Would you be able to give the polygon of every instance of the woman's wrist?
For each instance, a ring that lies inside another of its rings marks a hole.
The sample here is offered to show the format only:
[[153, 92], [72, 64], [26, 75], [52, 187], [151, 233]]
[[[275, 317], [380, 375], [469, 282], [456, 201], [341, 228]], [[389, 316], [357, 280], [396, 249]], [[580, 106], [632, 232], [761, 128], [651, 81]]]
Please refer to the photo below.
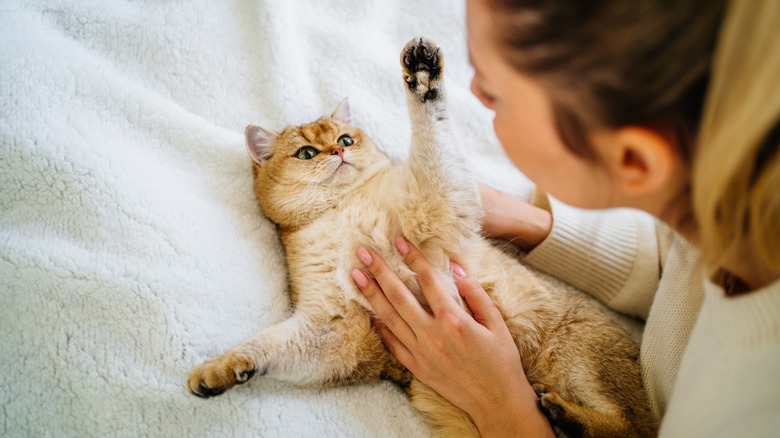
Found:
[[519, 214], [509, 235], [509, 241], [526, 251], [530, 251], [547, 238], [552, 228], [552, 214], [548, 211], [523, 202], [518, 208]]
[[516, 393], [495, 401], [485, 411], [471, 416], [483, 438], [490, 437], [521, 436], [534, 437], [550, 437], [554, 436], [550, 423], [540, 408], [538, 402], [538, 397], [527, 381], [522, 390], [517, 391]]
[[480, 184], [480, 191], [482, 198], [484, 211], [483, 220], [483, 228], [487, 235], [507, 241], [526, 251], [530, 251], [542, 242], [549, 234], [552, 228], [552, 216], [550, 212], [522, 201], [496, 189]]

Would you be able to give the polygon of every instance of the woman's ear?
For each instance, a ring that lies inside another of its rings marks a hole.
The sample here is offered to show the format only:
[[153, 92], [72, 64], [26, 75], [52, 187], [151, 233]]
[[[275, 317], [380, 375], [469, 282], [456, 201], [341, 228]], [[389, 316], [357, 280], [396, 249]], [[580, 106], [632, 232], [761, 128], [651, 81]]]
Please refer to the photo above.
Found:
[[646, 196], [659, 193], [668, 190], [673, 182], [681, 176], [676, 174], [680, 168], [679, 163], [680, 158], [675, 148], [664, 136], [648, 128], [637, 126], [626, 126], [611, 133], [611, 145], [603, 156], [606, 160], [610, 171], [616, 178], [622, 192], [630, 196]]

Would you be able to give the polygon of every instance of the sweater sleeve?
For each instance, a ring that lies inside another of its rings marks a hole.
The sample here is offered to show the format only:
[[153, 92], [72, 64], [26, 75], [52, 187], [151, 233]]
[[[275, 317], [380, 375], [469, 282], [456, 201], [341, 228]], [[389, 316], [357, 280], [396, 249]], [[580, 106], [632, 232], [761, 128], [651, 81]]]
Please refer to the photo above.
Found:
[[589, 293], [616, 310], [646, 319], [656, 291], [671, 236], [667, 228], [650, 215], [636, 210], [626, 209], [600, 210], [583, 210], [571, 207], [543, 194], [537, 193], [532, 203], [552, 212], [553, 224], [550, 234], [544, 241], [526, 255], [525, 261], [531, 265]]

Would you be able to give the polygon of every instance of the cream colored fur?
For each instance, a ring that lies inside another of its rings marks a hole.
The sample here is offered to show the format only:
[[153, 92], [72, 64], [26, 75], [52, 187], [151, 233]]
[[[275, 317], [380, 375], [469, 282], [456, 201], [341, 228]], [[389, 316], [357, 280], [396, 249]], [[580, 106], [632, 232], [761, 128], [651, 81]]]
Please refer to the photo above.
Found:
[[[442, 52], [430, 41], [416, 37], [402, 50], [402, 62], [413, 134], [409, 160], [395, 167], [364, 133], [351, 125], [348, 103], [343, 102], [333, 115], [300, 127], [290, 127], [279, 133], [250, 125], [246, 139], [255, 164], [255, 189], [265, 215], [277, 225], [287, 254], [293, 311], [289, 319], [260, 331], [223, 355], [194, 369], [187, 382], [190, 390], [201, 397], [217, 395], [257, 373], [301, 385], [324, 386], [389, 378], [407, 386], [411, 400], [439, 436], [475, 436], [477, 432], [469, 417], [409, 374], [384, 347], [368, 316], [369, 304], [350, 278], [351, 269], [362, 266], [354, 253], [358, 246], [370, 247], [381, 255], [422, 303], [424, 299], [411, 272], [391, 243], [401, 235], [418, 247], [439, 271], [454, 298], [460, 300], [448, 267], [451, 260], [461, 264], [471, 276], [478, 278], [502, 313], [520, 351], [527, 376], [540, 394], [540, 402], [560, 435], [611, 436], [646, 436], [655, 433], [655, 423], [648, 409], [639, 373], [637, 348], [630, 338], [587, 302], [552, 288], [504, 251], [492, 245], [480, 235], [481, 208], [476, 183], [460, 151], [453, 121], [449, 118], [442, 78]], [[297, 152], [310, 145], [320, 153], [310, 160], [298, 159]], [[349, 135], [355, 144], [343, 148], [337, 143], [342, 135]]]

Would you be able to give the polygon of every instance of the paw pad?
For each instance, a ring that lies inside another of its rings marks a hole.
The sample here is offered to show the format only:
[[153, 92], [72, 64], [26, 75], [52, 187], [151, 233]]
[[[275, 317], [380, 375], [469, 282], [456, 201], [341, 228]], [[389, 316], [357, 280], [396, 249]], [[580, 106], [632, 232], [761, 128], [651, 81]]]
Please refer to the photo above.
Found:
[[443, 57], [440, 49], [436, 46], [434, 42], [424, 37], [417, 37], [408, 42], [401, 54], [401, 61], [404, 71], [404, 78], [409, 90], [418, 96], [424, 101], [435, 99], [439, 96], [438, 91], [443, 64]]
[[[193, 369], [188, 378], [187, 385], [191, 393], [199, 397], [206, 398], [219, 395], [237, 384], [241, 384], [247, 382], [258, 371], [250, 359], [239, 355], [227, 355], [220, 358], [208, 360], [203, 364]], [[265, 369], [259, 371], [264, 375]]]

